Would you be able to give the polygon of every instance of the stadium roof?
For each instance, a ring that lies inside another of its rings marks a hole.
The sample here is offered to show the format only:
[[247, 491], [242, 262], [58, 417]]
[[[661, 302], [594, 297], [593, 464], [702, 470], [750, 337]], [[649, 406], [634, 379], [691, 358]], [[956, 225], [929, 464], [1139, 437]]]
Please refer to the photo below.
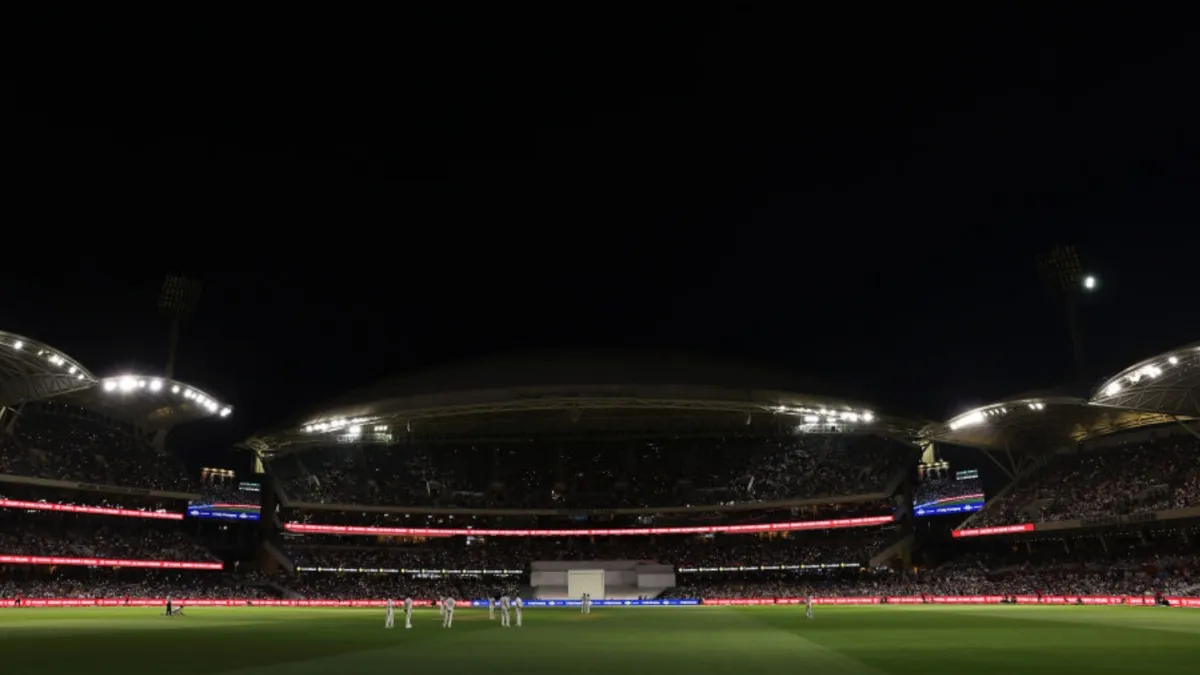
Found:
[[1054, 450], [1066, 444], [1084, 441], [1111, 433], [1175, 421], [1176, 417], [1163, 413], [1133, 410], [1095, 405], [1082, 397], [1024, 395], [973, 409], [956, 416], [947, 422], [930, 426], [922, 434], [930, 440], [969, 447], [1014, 452], [1033, 452]]
[[923, 422], [878, 414], [872, 406], [848, 399], [799, 393], [786, 375], [674, 355], [664, 356], [614, 350], [556, 351], [531, 357], [499, 359], [396, 378], [342, 397], [278, 430], [249, 438], [246, 445], [265, 452], [292, 446], [338, 442], [393, 442], [412, 432], [426, 437], [459, 435], [480, 436], [574, 430], [579, 431], [650, 430], [682, 432], [715, 423], [732, 429], [758, 423], [786, 423], [813, 430], [829, 425], [841, 430], [868, 429], [915, 435]]
[[1091, 400], [1093, 404], [1136, 410], [1157, 412], [1192, 417], [1200, 417], [1200, 341], [1159, 355], [1133, 365], [1101, 384], [1094, 393]]
[[152, 376], [122, 375], [102, 379], [93, 387], [72, 394], [67, 398], [85, 407], [113, 418], [128, 421], [148, 430], [167, 429], [188, 422], [215, 417], [227, 417], [232, 414], [232, 408], [204, 390], [180, 381]]
[[0, 406], [15, 405], [29, 401], [40, 400], [93, 387], [97, 379], [85, 368], [66, 354], [45, 344], [23, 336], [0, 331]]

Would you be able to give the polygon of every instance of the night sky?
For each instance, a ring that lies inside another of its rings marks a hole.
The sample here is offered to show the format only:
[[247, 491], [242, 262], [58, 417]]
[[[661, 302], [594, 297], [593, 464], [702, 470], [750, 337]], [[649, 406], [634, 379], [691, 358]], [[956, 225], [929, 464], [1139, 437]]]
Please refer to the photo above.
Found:
[[7, 94], [16, 113], [5, 126], [6, 204], [3, 328], [61, 348], [100, 375], [161, 370], [168, 337], [155, 303], [165, 273], [188, 272], [206, 283], [199, 310], [182, 335], [178, 376], [236, 405], [234, 418], [207, 426], [200, 450], [215, 452], [345, 390], [408, 370], [514, 351], [563, 346], [636, 346], [707, 353], [798, 372], [891, 410], [939, 418], [1012, 393], [1074, 380], [1065, 322], [1040, 287], [1033, 256], [1052, 246], [1072, 243], [1102, 286], [1082, 304], [1082, 329], [1091, 379], [1200, 337], [1198, 251], [1196, 41], [1176, 18], [1097, 10], [1078, 16], [959, 13], [922, 15], [905, 6], [903, 14], [602, 16], [540, 15], [402, 16], [304, 22], [240, 18], [237, 27], [168, 22], [153, 33], [134, 21], [45, 25]]

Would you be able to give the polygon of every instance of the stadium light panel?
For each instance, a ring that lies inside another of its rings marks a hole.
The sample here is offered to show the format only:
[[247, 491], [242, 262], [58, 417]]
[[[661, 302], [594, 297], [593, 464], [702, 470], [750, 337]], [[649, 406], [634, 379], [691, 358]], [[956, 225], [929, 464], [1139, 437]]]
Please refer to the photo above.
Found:
[[981, 411], [976, 410], [968, 413], [950, 422], [949, 426], [951, 430], [956, 430], [967, 427], [979, 425], [985, 423], [986, 419], [985, 414]]
[[1171, 365], [1177, 365], [1178, 363], [1178, 358], [1175, 356], [1170, 356], [1168, 359], [1168, 363]]
[[232, 412], [232, 406], [224, 405], [204, 392], [170, 380], [155, 377], [149, 378], [143, 378], [131, 375], [114, 376], [101, 381], [101, 388], [106, 392], [118, 392], [122, 394], [127, 394], [140, 390], [148, 390], [157, 394], [168, 388], [168, 383], [170, 393], [192, 402], [197, 406], [211, 413], [227, 418]]
[[13, 343], [12, 347], [14, 350], [18, 350], [18, 351], [23, 349], [24, 345], [23, 341], [18, 340]]

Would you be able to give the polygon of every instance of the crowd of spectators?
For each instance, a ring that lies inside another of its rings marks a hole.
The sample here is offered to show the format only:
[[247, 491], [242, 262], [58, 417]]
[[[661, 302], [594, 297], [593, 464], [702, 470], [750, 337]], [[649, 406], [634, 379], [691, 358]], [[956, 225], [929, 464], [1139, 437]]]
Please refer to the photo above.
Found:
[[419, 577], [407, 575], [338, 574], [309, 573], [279, 577], [276, 582], [288, 591], [307, 599], [338, 600], [400, 598], [429, 599], [449, 596], [459, 599], [478, 599], [514, 592], [521, 579], [512, 577], [457, 576], [431, 577]]
[[704, 526], [842, 519], [895, 515], [897, 510], [893, 499], [833, 503], [814, 503], [792, 508], [737, 510], [696, 509], [685, 511], [629, 515], [617, 513], [594, 514], [566, 512], [540, 516], [521, 513], [514, 515], [492, 516], [473, 514], [440, 514], [380, 513], [343, 510], [307, 510], [287, 509], [281, 512], [281, 521], [308, 524], [346, 525], [403, 528], [543, 529], [603, 529]]
[[87, 507], [96, 507], [148, 512], [167, 512], [182, 513], [185, 504], [181, 501], [175, 502], [138, 495], [115, 495], [97, 492], [73, 490], [62, 490], [12, 483], [0, 483], [0, 500], [9, 500], [40, 503], [47, 506], [60, 505]]
[[1168, 595], [1189, 591], [1200, 581], [1200, 552], [1194, 545], [1197, 530], [1185, 532], [1172, 530], [1155, 533], [1137, 533], [1126, 536], [1088, 537], [1040, 542], [1030, 546], [1007, 543], [982, 544], [972, 547], [952, 546], [953, 556], [938, 564], [904, 573], [886, 569], [793, 573], [719, 573], [680, 575], [677, 586], [668, 593], [674, 597], [741, 598], [802, 597], [810, 592], [817, 595], [854, 597], [968, 595], [1141, 595], [1159, 592]]
[[54, 599], [96, 599], [163, 598], [169, 595], [176, 598], [197, 599], [255, 599], [271, 597], [264, 588], [221, 573], [68, 568], [59, 568], [50, 573], [44, 568], [12, 568], [0, 575], [0, 599], [31, 598]]
[[294, 502], [429, 506], [569, 509], [667, 506], [754, 502], [862, 494], [883, 491], [889, 481], [914, 464], [917, 455], [910, 447], [874, 436], [812, 436], [778, 438], [746, 437], [606, 443], [590, 441], [492, 446], [455, 446], [317, 449], [272, 462], [270, 470], [278, 477], [288, 498]]
[[215, 560], [207, 550], [183, 532], [178, 521], [151, 521], [127, 518], [77, 516], [63, 513], [25, 512], [0, 511], [0, 555], [50, 556], [203, 562]]
[[353, 539], [334, 539], [338, 543], [313, 544], [329, 538], [295, 540], [284, 548], [296, 566], [350, 569], [489, 569], [525, 570], [531, 561], [626, 559], [668, 563], [681, 567], [867, 564], [872, 556], [899, 537], [892, 529], [869, 528], [859, 531], [801, 532], [760, 536], [751, 534], [702, 536], [682, 535], [603, 537], [510, 537], [474, 538], [458, 537], [366, 546]]
[[983, 527], [1024, 522], [1045, 522], [1127, 515], [1200, 506], [1200, 441], [1188, 435], [1172, 435], [1137, 444], [1111, 446], [1059, 455], [991, 502], [971, 522], [970, 527]]
[[157, 451], [126, 426], [73, 405], [53, 402], [41, 402], [24, 406], [11, 434], [0, 434], [0, 474], [178, 492], [194, 492], [196, 485], [187, 476], [177, 457]]

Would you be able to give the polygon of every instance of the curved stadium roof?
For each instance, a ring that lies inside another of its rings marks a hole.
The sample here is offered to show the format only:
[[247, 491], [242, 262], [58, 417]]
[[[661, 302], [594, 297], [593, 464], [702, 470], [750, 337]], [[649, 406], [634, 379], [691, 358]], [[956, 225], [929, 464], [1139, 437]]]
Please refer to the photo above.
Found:
[[[490, 431], [518, 433], [544, 425], [590, 430], [687, 428], [712, 419], [743, 426], [769, 417], [778, 423], [782, 417], [800, 424], [872, 425], [908, 433], [916, 432], [922, 423], [877, 414], [870, 405], [844, 398], [793, 392], [812, 391], [812, 385], [776, 372], [679, 355], [611, 350], [562, 350], [482, 361], [393, 378], [336, 399], [276, 431], [251, 438], [246, 444], [264, 451], [297, 444], [327, 443], [337, 437], [366, 443], [378, 429], [384, 443], [417, 427], [425, 434], [486, 434]], [[344, 438], [353, 430], [354, 438]]]
[[148, 430], [168, 429], [183, 423], [216, 417], [229, 417], [234, 409], [213, 395], [195, 386], [176, 380], [153, 376], [121, 375], [102, 379], [92, 388], [71, 394], [67, 399], [112, 418], [128, 421]]
[[1200, 341], [1186, 346], [1177, 348], [1130, 366], [1101, 384], [1092, 395], [1091, 402], [1098, 405], [1176, 414], [1181, 416], [1200, 417]]
[[76, 360], [44, 343], [16, 334], [0, 331], [0, 406], [14, 405], [26, 402], [44, 399], [90, 388], [95, 384], [96, 378]]
[[1116, 432], [1154, 425], [1200, 418], [1200, 343], [1194, 343], [1134, 364], [1104, 382], [1092, 392], [1081, 390], [1025, 394], [967, 411], [942, 424], [931, 425], [922, 434], [931, 440], [991, 450], [1019, 451], [1056, 449], [1067, 443], [1079, 442]]

